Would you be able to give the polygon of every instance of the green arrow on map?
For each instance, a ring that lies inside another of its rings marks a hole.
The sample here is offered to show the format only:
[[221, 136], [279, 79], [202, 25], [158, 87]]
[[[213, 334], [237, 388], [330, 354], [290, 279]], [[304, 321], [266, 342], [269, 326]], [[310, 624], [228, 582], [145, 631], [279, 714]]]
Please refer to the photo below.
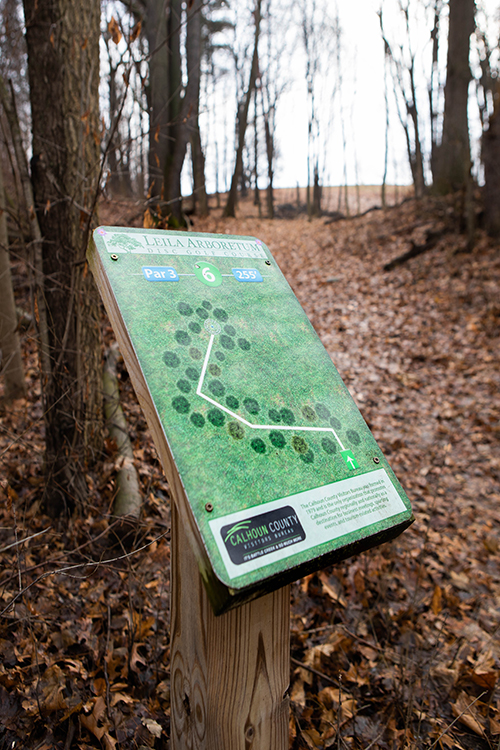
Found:
[[353, 452], [350, 450], [342, 450], [341, 453], [343, 459], [347, 466], [352, 470], [360, 467], [354, 456]]

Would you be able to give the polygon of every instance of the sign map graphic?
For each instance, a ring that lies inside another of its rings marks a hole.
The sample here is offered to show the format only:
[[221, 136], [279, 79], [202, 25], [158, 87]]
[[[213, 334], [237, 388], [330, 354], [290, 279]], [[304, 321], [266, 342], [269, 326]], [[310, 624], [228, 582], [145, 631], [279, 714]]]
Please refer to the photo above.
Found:
[[395, 535], [412, 522], [411, 506], [327, 353], [266, 246], [256, 238], [100, 226], [94, 233], [94, 241], [141, 367], [216, 576], [231, 589], [241, 589], [293, 569], [338, 558], [342, 550], [364, 540], [364, 548]]

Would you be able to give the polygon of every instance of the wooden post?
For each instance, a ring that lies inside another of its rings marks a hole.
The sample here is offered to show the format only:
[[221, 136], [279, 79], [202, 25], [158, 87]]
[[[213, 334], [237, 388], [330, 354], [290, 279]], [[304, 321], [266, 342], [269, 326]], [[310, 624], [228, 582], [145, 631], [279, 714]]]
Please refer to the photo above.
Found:
[[172, 510], [171, 577], [171, 750], [284, 750], [288, 748], [289, 626], [290, 598], [289, 585], [217, 617], [213, 613], [190, 545], [174, 504]]

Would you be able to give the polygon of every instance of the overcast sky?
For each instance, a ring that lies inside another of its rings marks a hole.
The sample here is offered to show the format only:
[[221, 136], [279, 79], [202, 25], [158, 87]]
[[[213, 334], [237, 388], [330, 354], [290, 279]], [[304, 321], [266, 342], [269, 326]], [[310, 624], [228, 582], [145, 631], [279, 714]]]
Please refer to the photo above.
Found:
[[[332, 133], [326, 144], [326, 163], [325, 178], [326, 184], [342, 184], [344, 180], [344, 164], [341, 113], [342, 106], [347, 149], [347, 176], [349, 184], [380, 184], [383, 178], [385, 143], [384, 63], [384, 55], [375, 0], [356, 0], [356, 3], [339, 2], [339, 14], [342, 33], [342, 57], [341, 61], [343, 81], [342, 90], [337, 92], [333, 107]], [[277, 138], [280, 156], [276, 180], [277, 186], [305, 185], [307, 181], [307, 125], [306, 88], [303, 63], [297, 54], [295, 82], [280, 102], [279, 109]], [[403, 131], [394, 116], [392, 122], [389, 173], [388, 180], [408, 183], [411, 178], [406, 162], [406, 152]], [[336, 71], [332, 71], [330, 83], [333, 87]], [[394, 160], [398, 166], [394, 175]]]
[[[407, 39], [399, 0], [337, 0], [305, 0], [310, 8], [314, 2], [328, 11], [332, 20], [338, 12], [341, 31], [340, 62], [333, 57], [320, 73], [316, 101], [320, 122], [321, 183], [325, 185], [351, 184], [380, 185], [383, 179], [386, 135], [386, 110], [384, 96], [384, 50], [377, 11], [383, 6], [386, 35], [395, 47]], [[275, 187], [291, 187], [307, 185], [308, 105], [305, 56], [300, 30], [300, 9], [303, 3], [290, 0], [272, 0], [271, 9], [276, 15], [275, 25], [286, 37], [281, 66], [288, 81], [287, 88], [278, 101], [276, 142]], [[202, 118], [202, 128], [207, 146], [207, 185], [210, 192], [215, 190], [215, 161], [214, 138], [218, 140], [219, 190], [228, 185], [231, 176], [235, 114], [234, 74], [226, 59], [227, 73], [209, 96], [210, 125]], [[430, 153], [430, 135], [427, 86], [430, 76], [431, 53], [430, 32], [433, 19], [432, 3], [421, 0], [409, 0], [411, 12], [411, 44], [415, 59], [418, 110], [422, 125], [421, 136], [424, 153]], [[411, 184], [405, 136], [396, 110], [392, 76], [388, 74], [390, 121], [387, 184]], [[253, 43], [252, 1], [238, 6], [234, 20], [237, 29], [236, 38], [226, 37], [228, 47], [245, 39], [250, 51]], [[486, 6], [490, 15], [487, 22], [478, 10], [478, 22], [492, 32], [492, 47], [496, 46], [495, 36], [498, 25], [498, 0], [476, 0], [476, 7]], [[473, 153], [478, 154], [478, 140], [481, 133], [474, 87], [471, 83], [470, 115]], [[445, 80], [447, 19], [445, 11], [442, 21], [440, 52], [441, 84]], [[267, 182], [263, 138], [261, 133], [260, 186], [264, 188]], [[261, 64], [265, 70], [266, 35], [263, 30], [259, 47]], [[331, 36], [326, 35], [318, 48], [325, 49]], [[473, 51], [471, 55], [472, 66], [478, 55]], [[246, 142], [252, 139], [251, 125]], [[331, 92], [337, 89], [332, 105]], [[276, 9], [283, 8], [281, 19]]]

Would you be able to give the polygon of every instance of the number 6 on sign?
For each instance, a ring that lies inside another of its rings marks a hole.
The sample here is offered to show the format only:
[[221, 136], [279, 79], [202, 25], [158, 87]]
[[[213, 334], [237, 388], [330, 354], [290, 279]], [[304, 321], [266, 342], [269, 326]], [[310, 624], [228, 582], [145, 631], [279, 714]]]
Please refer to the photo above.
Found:
[[206, 266], [202, 271], [202, 275], [204, 279], [210, 283], [213, 283], [215, 280], [215, 276]]
[[216, 266], [205, 261], [194, 264], [194, 271], [197, 278], [203, 283], [212, 287], [218, 287], [222, 282], [222, 275]]

